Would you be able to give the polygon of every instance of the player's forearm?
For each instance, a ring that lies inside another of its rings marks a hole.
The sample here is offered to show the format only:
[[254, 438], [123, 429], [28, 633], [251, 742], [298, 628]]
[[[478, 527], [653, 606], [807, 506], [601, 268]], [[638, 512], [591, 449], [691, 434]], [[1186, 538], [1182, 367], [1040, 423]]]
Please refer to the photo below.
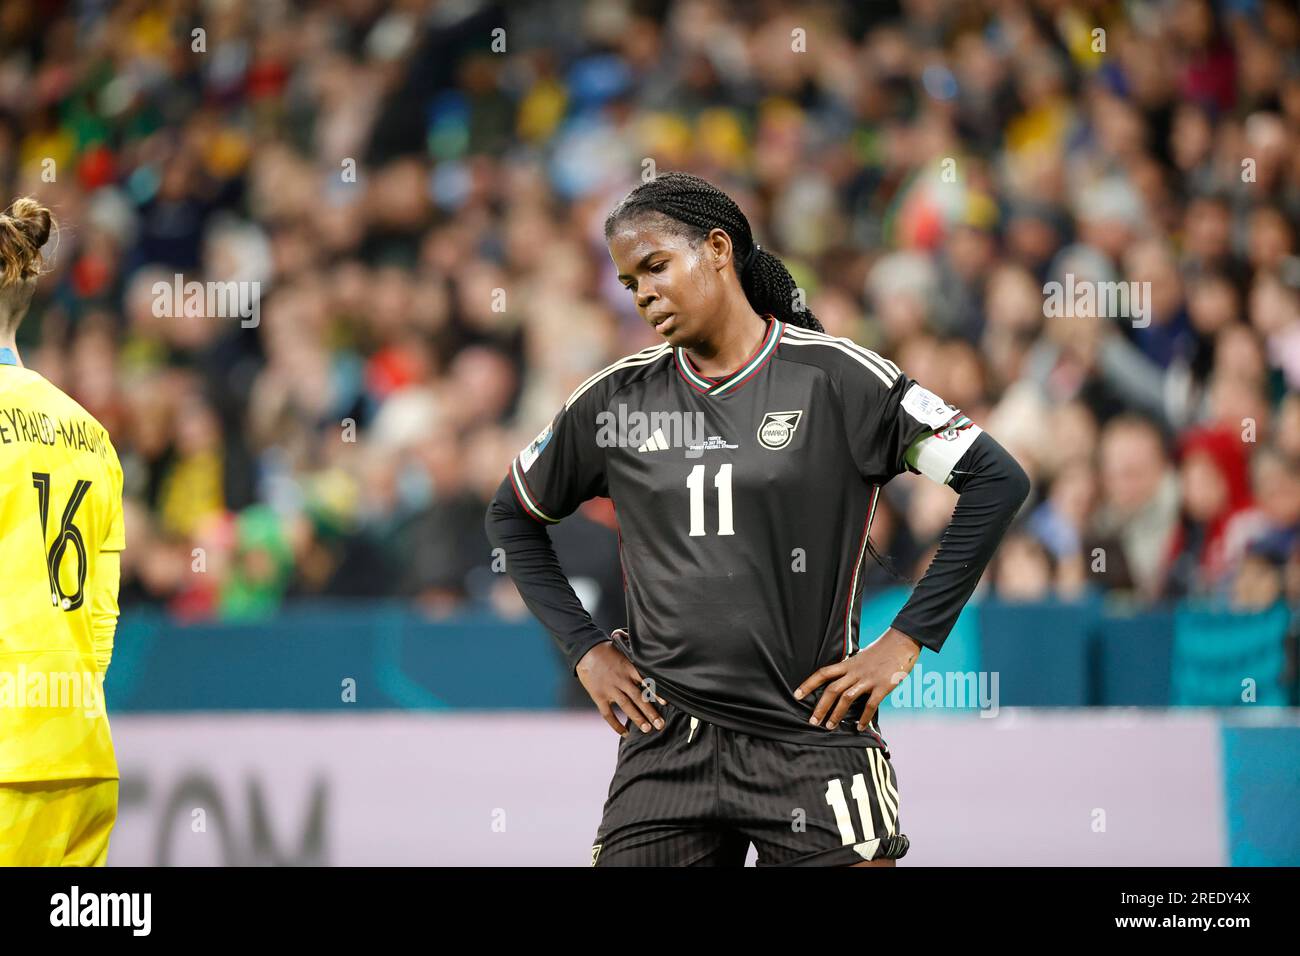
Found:
[[115, 632], [119, 613], [118, 596], [120, 577], [120, 557], [117, 551], [101, 551], [96, 561], [91, 608], [92, 639], [97, 668], [102, 675], [109, 667], [114, 646]]
[[939, 651], [1029, 491], [1029, 479], [1014, 458], [986, 432], [979, 436], [955, 467], [949, 485], [960, 493], [952, 519], [941, 539], [938, 552], [892, 626], [931, 650]]
[[545, 528], [527, 514], [516, 499], [510, 481], [505, 479], [486, 512], [485, 527], [491, 545], [504, 549], [506, 569], [527, 606], [553, 637], [564, 656], [572, 673], [581, 659], [593, 646], [609, 639], [594, 623], [578, 598], [562, 569], [553, 545]]

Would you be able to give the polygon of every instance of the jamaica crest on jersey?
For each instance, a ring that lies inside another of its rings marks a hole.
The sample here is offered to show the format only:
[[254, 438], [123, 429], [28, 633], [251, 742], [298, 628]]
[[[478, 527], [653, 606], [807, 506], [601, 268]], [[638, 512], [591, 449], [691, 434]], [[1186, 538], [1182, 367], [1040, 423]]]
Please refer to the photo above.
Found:
[[758, 441], [762, 447], [772, 450], [778, 450], [787, 446], [793, 437], [803, 414], [802, 409], [793, 411], [773, 412], [765, 413], [757, 432]]

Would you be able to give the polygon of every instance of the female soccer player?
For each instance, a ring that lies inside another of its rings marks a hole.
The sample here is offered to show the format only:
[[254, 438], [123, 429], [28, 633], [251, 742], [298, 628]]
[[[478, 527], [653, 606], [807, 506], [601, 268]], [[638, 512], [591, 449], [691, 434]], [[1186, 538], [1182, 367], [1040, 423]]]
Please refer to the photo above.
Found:
[[[875, 713], [881, 701], [910, 671], [923, 646], [938, 652], [1029, 488], [1025, 473], [991, 437], [880, 355], [825, 332], [810, 311], [797, 309], [796, 285], [780, 260], [756, 244], [745, 216], [726, 194], [695, 176], [672, 172], [632, 189], [604, 224], [610, 255], [640, 314], [666, 340], [598, 371], [575, 390], [549, 426], [516, 457], [487, 514], [487, 531], [529, 608], [551, 632], [603, 716], [622, 737], [617, 764], [592, 851], [592, 865], [743, 865], [751, 841], [760, 865], [891, 865], [909, 846], [899, 827], [897, 782]], [[879, 487], [907, 468], [955, 488], [961, 497], [935, 558], [890, 628], [865, 649], [857, 644], [862, 565]], [[592, 496], [610, 496], [619, 520], [628, 620], [625, 649], [594, 626], [562, 572], [545, 530]], [[632, 720], [624, 729], [612, 713], [615, 704]]]
[[89, 413], [39, 374], [21, 365], [14, 336], [30, 305], [42, 266], [41, 252], [54, 226], [50, 211], [31, 198], [21, 198], [0, 216], [0, 479], [6, 492], [0, 499], [0, 787], [0, 865], [104, 865], [117, 810], [118, 772], [103, 697], [103, 678], [110, 661], [118, 611], [119, 553], [124, 547], [121, 466], [106, 431]]

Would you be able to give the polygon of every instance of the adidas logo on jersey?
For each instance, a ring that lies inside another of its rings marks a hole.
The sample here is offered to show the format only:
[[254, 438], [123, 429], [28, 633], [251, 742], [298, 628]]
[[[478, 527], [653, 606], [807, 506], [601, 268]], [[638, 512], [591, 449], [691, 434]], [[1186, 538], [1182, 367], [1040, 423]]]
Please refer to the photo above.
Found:
[[636, 449], [642, 453], [656, 451], [666, 450], [670, 447], [662, 429], [656, 429], [649, 439]]

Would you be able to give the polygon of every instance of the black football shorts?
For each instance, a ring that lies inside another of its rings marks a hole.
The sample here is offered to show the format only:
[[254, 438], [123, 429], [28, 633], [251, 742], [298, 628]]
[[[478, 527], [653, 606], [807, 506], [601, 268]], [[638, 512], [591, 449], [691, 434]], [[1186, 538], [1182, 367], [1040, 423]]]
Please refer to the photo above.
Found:
[[670, 704], [655, 705], [666, 726], [646, 734], [633, 722], [619, 745], [617, 764], [592, 849], [592, 866], [743, 866], [752, 841], [759, 866], [833, 866], [901, 856], [908, 852], [908, 838], [899, 831], [897, 780], [888, 753], [880, 748], [804, 745], [754, 736], [713, 725]]

